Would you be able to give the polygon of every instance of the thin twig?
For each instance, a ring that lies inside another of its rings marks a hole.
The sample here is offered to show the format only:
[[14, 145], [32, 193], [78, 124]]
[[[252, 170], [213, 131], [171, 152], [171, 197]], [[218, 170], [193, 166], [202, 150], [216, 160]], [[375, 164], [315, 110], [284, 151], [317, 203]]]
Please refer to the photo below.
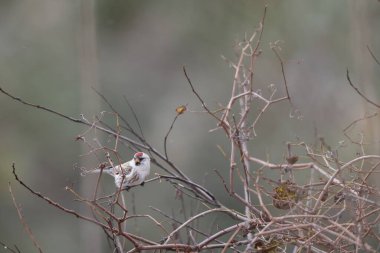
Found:
[[283, 79], [286, 92], [287, 96], [287, 99], [288, 97], [290, 103], [291, 103], [291, 99], [288, 89], [288, 87], [285, 73], [283, 60], [282, 59], [275, 46], [272, 46], [271, 48], [275, 54], [279, 61], [281, 66], [281, 70]]
[[20, 207], [18, 206], [14, 195], [13, 194], [11, 184], [12, 183], [8, 182], [8, 187], [10, 195], [11, 194], [13, 202], [13, 204], [17, 211], [18, 217], [27, 234], [28, 234], [30, 239], [38, 250], [38, 252], [42, 253], [43, 252], [40, 245], [37, 240], [28, 224], [25, 220], [23, 215], [22, 215]]
[[229, 227], [222, 229], [203, 241], [198, 244], [197, 247], [202, 249], [203, 248], [212, 241], [232, 231], [238, 229], [236, 228], [244, 226], [244, 222], [240, 222], [242, 223], [235, 224]]
[[119, 231], [110, 228], [109, 226], [98, 221], [88, 217], [82, 215], [73, 210], [68, 209], [64, 207], [63, 206], [38, 192], [37, 192], [27, 185], [21, 180], [19, 178], [17, 174], [16, 173], [16, 169], [15, 164], [12, 164], [12, 172], [14, 176], [16, 181], [20, 183], [20, 184], [34, 195], [40, 198], [48, 203], [53, 206], [61, 210], [78, 218], [88, 221], [108, 230], [112, 231], [114, 233], [119, 233]]
[[130, 217], [129, 215], [127, 219], [140, 218], [145, 217], [143, 218], [147, 218], [153, 221], [160, 229], [167, 234], [169, 234], [169, 233], [163, 226], [163, 225], [150, 215], [131, 215]]
[[124, 94], [123, 97], [129, 108], [132, 113], [135, 120], [138, 126], [141, 136], [143, 140], [146, 140], [144, 135], [143, 132], [141, 124], [136, 112], [135, 111], [133, 107], [130, 103], [126, 96]]
[[[179, 224], [182, 224], [182, 221], [180, 221], [169, 215], [164, 213], [164, 212], [157, 208], [150, 206], [151, 209], [158, 212], [159, 213], [165, 217]], [[209, 237], [210, 235], [203, 232], [198, 229], [195, 228], [189, 225], [186, 225], [186, 227], [206, 237]], [[217, 241], [215, 242], [222, 243], [222, 242], [218, 240], [214, 240]]]
[[242, 226], [238, 226], [234, 233], [231, 236], [226, 243], [226, 244], [222, 251], [221, 252], [221, 253], [225, 253], [231, 243], [239, 232], [241, 230]]
[[177, 232], [183, 228], [188, 224], [194, 220], [204, 216], [210, 213], [217, 212], [230, 212], [224, 208], [213, 208], [215, 209], [211, 209], [198, 214], [190, 218], [186, 221], [184, 222], [177, 228], [170, 233], [164, 243], [165, 244], [167, 244]]
[[[59, 112], [49, 108], [42, 106], [30, 103], [5, 91], [1, 86], [0, 88], [0, 92], [1, 92], [7, 96], [25, 105], [39, 109], [53, 114], [66, 119], [73, 122], [85, 125], [90, 127], [94, 127], [94, 128], [111, 135], [113, 136], [117, 136], [116, 132], [97, 125], [93, 125], [90, 123], [84, 120], [71, 117]], [[150, 148], [147, 146], [131, 139], [125, 136], [120, 136], [120, 138], [141, 148], [148, 149]]]
[[7, 96], [25, 105], [26, 105], [40, 109], [46, 111], [64, 118], [77, 123], [81, 123], [84, 124], [89, 125], [91, 124], [87, 124], [83, 121], [79, 119], [74, 118], [58, 112], [51, 109], [47, 108], [43, 106], [38, 105], [27, 102], [18, 97], [14, 96], [6, 91], [1, 87], [0, 88], [0, 92], [1, 92]]
[[352, 127], [357, 123], [364, 120], [372, 118], [378, 115], [379, 114], [375, 112], [375, 113], [369, 115], [365, 115], [365, 116], [355, 120], [348, 125], [348, 126], [343, 129], [343, 133], [352, 143], [360, 145], [361, 144], [353, 140], [349, 134], [348, 135], [348, 130]]
[[161, 175], [157, 174], [160, 178], [176, 180], [180, 181], [189, 185], [193, 188], [197, 188], [197, 192], [203, 192], [202, 196], [207, 196], [207, 198], [205, 200], [211, 204], [218, 206], [220, 205], [217, 201], [215, 197], [203, 187], [197, 184], [190, 181], [185, 180], [181, 178], [175, 176]]
[[260, 31], [259, 36], [257, 40], [256, 45], [252, 52], [252, 54], [250, 58], [251, 62], [250, 63], [250, 91], [253, 91], [253, 82], [254, 70], [255, 60], [259, 55], [258, 51], [261, 44], [263, 34], [265, 25], [265, 21], [267, 10], [267, 5], [265, 5], [264, 12], [260, 23], [260, 27], [259, 29]]
[[221, 127], [225, 127], [224, 123], [212, 112], [211, 111], [206, 105], [204, 101], [199, 94], [195, 89], [194, 86], [191, 81], [190, 78], [187, 73], [185, 66], [183, 66], [183, 71], [188, 82], [192, 90], [192, 91], [196, 96], [201, 103], [203, 108], [207, 111], [207, 113], [217, 120], [223, 126]]
[[[103, 94], [98, 91], [95, 87], [91, 87], [94, 92], [103, 100], [112, 111], [113, 113], [118, 114], [117, 110], [113, 107], [113, 106]], [[128, 128], [128, 130], [133, 130], [133, 129], [130, 125], [127, 120], [125, 120], [121, 115], [120, 117], [124, 123], [125, 123]]]
[[348, 81], [350, 86], [364, 99], [369, 103], [373, 105], [378, 108], [380, 108], [380, 105], [375, 103], [375, 102], [372, 101], [363, 94], [352, 82], [349, 75], [349, 70], [347, 69], [346, 73], [346, 77]]
[[376, 57], [368, 45], [367, 44], [367, 48], [369, 52], [377, 64], [380, 65], [380, 62]]
[[40, 253], [42, 253], [43, 252], [31, 229], [25, 220], [21, 212], [20, 208], [17, 203], [13, 193], [12, 190], [10, 182], [8, 182], [8, 188], [13, 201], [14, 207], [16, 208], [19, 218], [20, 221], [28, 235], [31, 240]]
[[175, 123], [180, 114], [176, 114], [176, 116], [174, 118], [168, 131], [164, 138], [164, 150], [166, 159], [170, 159], [168, 158], [167, 145], [167, 139], [172, 130]]

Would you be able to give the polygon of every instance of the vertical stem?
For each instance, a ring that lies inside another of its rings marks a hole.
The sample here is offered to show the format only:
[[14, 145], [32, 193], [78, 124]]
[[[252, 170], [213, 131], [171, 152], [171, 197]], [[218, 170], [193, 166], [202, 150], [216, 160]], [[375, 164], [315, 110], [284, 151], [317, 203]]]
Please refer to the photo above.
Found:
[[[242, 160], [243, 166], [245, 170], [245, 181], [243, 185], [244, 187], [244, 198], [247, 203], [251, 203], [251, 198], [249, 190], [249, 186], [250, 178], [248, 175], [250, 172], [250, 164], [248, 159], [249, 155], [248, 146], [248, 140], [246, 130], [246, 124], [247, 116], [242, 121], [239, 128], [240, 136], [236, 137], [241, 139], [238, 141], [240, 142], [242, 154]], [[250, 98], [250, 94], [246, 96], [242, 96], [239, 100], [240, 108], [240, 116], [243, 117], [249, 108]], [[245, 80], [242, 83], [240, 79], [240, 88], [242, 93], [248, 91], [251, 85], [245, 85], [247, 84]], [[248, 220], [252, 220], [251, 210], [247, 204], [245, 207], [245, 215]], [[252, 233], [247, 233], [247, 239], [250, 240], [254, 239]], [[245, 251], [250, 251], [250, 245], [248, 245]], [[238, 70], [240, 72], [239, 75], [244, 75]]]
[[[246, 171], [246, 174], [250, 174], [250, 165], [249, 161], [247, 157], [249, 157], [249, 153], [247, 145], [247, 140], [243, 138], [241, 141], [241, 146], [243, 153], [243, 158], [244, 167]], [[251, 203], [251, 198], [250, 193], [248, 188], [249, 188], [250, 177], [246, 176], [244, 186], [244, 196], [245, 200], [247, 203]], [[249, 220], [252, 219], [251, 212], [249, 206], [245, 206], [245, 215]], [[247, 239], [250, 240], [253, 238], [252, 233], [248, 233], [247, 235]], [[245, 125], [245, 119], [241, 125], [241, 129], [244, 130]], [[244, 105], [242, 105], [241, 108], [242, 114], [244, 111]]]

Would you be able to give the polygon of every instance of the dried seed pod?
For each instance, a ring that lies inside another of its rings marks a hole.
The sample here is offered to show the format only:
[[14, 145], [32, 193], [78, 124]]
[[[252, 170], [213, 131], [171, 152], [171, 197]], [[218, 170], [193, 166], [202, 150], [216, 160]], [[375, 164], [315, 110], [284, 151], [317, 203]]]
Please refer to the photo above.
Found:
[[187, 109], [188, 108], [184, 105], [181, 105], [177, 107], [176, 110], [177, 114], [180, 115], [184, 113]]
[[272, 238], [268, 241], [258, 240], [254, 245], [256, 252], [265, 253], [273, 253], [277, 252], [278, 247], [282, 244], [279, 241]]
[[289, 156], [291, 157], [287, 157], [286, 159], [288, 163], [292, 165], [296, 163], [298, 161], [299, 157], [297, 156]]
[[75, 137], [75, 141], [80, 141], [78, 140], [82, 141], [85, 141], [84, 137], [80, 135], [78, 135]]
[[280, 185], [274, 189], [273, 202], [273, 204], [276, 208], [284, 210], [290, 209], [293, 206], [297, 199], [297, 189], [296, 184], [290, 181], [285, 181], [287, 182], [280, 183]]
[[328, 197], [329, 196], [328, 191], [325, 191], [322, 196], [321, 199], [322, 202], [326, 201]]

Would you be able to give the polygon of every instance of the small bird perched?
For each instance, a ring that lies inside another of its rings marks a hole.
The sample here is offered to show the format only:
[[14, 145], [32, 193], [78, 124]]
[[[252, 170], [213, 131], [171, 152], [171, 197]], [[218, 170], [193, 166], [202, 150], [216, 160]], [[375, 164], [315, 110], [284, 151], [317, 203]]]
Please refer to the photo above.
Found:
[[129, 190], [130, 187], [136, 185], [143, 185], [145, 178], [149, 175], [150, 171], [150, 157], [146, 154], [142, 152], [136, 152], [132, 160], [117, 166], [113, 167], [112, 166], [102, 169], [98, 169], [87, 171], [83, 171], [85, 172], [81, 174], [88, 174], [99, 173], [103, 172], [114, 177], [116, 187], [119, 188]]

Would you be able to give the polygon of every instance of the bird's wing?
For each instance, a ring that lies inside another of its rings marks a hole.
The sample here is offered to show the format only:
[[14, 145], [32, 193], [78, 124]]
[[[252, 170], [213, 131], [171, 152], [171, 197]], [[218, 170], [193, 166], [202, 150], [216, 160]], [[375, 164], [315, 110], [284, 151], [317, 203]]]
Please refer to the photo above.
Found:
[[126, 175], [125, 179], [129, 187], [130, 186], [136, 185], [141, 183], [141, 179], [139, 174], [136, 169], [133, 169], [130, 174]]
[[121, 167], [123, 171], [124, 175], [127, 175], [131, 173], [132, 171], [132, 167], [129, 163], [129, 162], [122, 164]]

